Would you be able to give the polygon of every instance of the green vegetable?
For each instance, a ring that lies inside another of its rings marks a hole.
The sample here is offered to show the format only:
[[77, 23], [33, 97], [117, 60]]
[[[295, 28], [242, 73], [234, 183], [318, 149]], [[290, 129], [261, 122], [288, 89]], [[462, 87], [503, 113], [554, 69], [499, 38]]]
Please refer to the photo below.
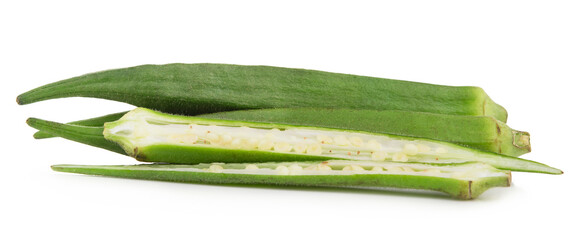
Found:
[[266, 109], [223, 112], [201, 115], [197, 117], [244, 121], [265, 122], [345, 129], [432, 139], [449, 142], [482, 150], [512, 156], [518, 156], [530, 152], [530, 135], [526, 132], [513, 130], [504, 123], [488, 116], [467, 116], [391, 110], [386, 111], [341, 109]]
[[[115, 121], [119, 119], [128, 112], [118, 112], [120, 113], [115, 113], [102, 116], [93, 118], [76, 121], [68, 123], [68, 125], [77, 125], [81, 126], [98, 127], [103, 127], [104, 123], [109, 122]], [[37, 139], [41, 139], [54, 137], [54, 135], [48, 133], [43, 131], [39, 131], [34, 134], [34, 138]], [[100, 134], [101, 136], [101, 131]]]
[[508, 115], [505, 109], [492, 101], [482, 89], [477, 87], [455, 87], [326, 72], [265, 66], [248, 66], [221, 64], [169, 64], [167, 65], [145, 65], [93, 73], [45, 85], [22, 94], [17, 99], [18, 104], [26, 104], [49, 99], [69, 97], [93, 97], [125, 102], [136, 106], [149, 108], [169, 113], [189, 115], [235, 110], [270, 108], [288, 108], [305, 107], [367, 109], [378, 110], [402, 110], [460, 115], [491, 116], [505, 123]]
[[[369, 110], [334, 109], [304, 108], [292, 108], [290, 109], [268, 109], [244, 110], [206, 114], [198, 116], [203, 118], [275, 123], [345, 129], [425, 138], [454, 143], [481, 150], [512, 156], [518, 156], [530, 152], [529, 133], [513, 130], [505, 124], [491, 117], [485, 116], [468, 116], [389, 110], [385, 111]], [[118, 120], [125, 112], [108, 115], [100, 118], [95, 118], [69, 123], [74, 125], [101, 126], [106, 122]], [[46, 138], [52, 136], [43, 132], [39, 132], [34, 135], [35, 138]]]
[[[254, 162], [319, 161], [334, 159], [341, 159], [410, 162], [452, 163], [476, 161], [489, 164], [500, 169], [540, 173], [561, 174], [561, 170], [536, 162], [472, 149], [449, 143], [432, 140], [358, 131], [264, 123], [209, 119], [165, 114], [142, 108], [138, 108], [124, 115], [119, 121], [106, 123], [102, 133], [106, 139], [119, 144], [127, 154], [141, 161], [186, 164], [217, 162]], [[58, 136], [92, 145], [91, 140], [82, 138], [83, 129], [89, 132], [103, 129], [96, 127], [87, 127], [57, 124], [37, 119], [29, 119], [28, 124], [37, 129]], [[110, 145], [102, 147], [108, 149]]]
[[477, 163], [454, 164], [443, 166], [436, 166], [429, 164], [397, 163], [386, 162], [329, 160], [324, 162], [295, 162], [244, 164], [224, 164], [220, 163], [192, 165], [161, 165], [155, 164], [128, 166], [96, 166], [74, 165], [56, 165], [51, 167], [56, 171], [127, 178], [153, 180], [196, 183], [221, 184], [273, 185], [286, 186], [364, 188], [383, 188], [428, 190], [442, 192], [459, 199], [473, 199], [491, 187], [505, 187], [510, 186], [510, 172], [496, 169], [488, 165]]

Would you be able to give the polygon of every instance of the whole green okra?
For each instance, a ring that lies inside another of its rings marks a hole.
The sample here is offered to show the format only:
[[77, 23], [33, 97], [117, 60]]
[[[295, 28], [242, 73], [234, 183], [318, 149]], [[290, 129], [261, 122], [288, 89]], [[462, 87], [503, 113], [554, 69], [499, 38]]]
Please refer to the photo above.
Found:
[[168, 113], [191, 115], [236, 110], [271, 108], [292, 108], [303, 107], [387, 110], [402, 110], [460, 115], [491, 116], [505, 123], [508, 115], [505, 109], [491, 100], [481, 87], [454, 87], [380, 78], [326, 72], [320, 71], [263, 66], [248, 66], [224, 64], [168, 64], [166, 65], [145, 65], [92, 73], [45, 85], [22, 94], [17, 99], [18, 104], [27, 104], [49, 99], [69, 97], [92, 97], [119, 101]]
[[118, 143], [126, 154], [141, 161], [180, 164], [189, 164], [218, 162], [320, 161], [334, 159], [368, 160], [381, 161], [446, 163], [469, 162], [481, 162], [489, 164], [500, 169], [556, 174], [562, 174], [561, 170], [536, 162], [472, 149], [449, 143], [433, 140], [359, 131], [265, 123], [210, 119], [195, 117], [170, 115], [142, 108], [138, 108], [124, 115], [119, 121], [106, 123], [104, 128], [98, 127], [88, 127], [60, 124], [37, 119], [29, 119], [28, 124], [37, 129], [57, 136], [92, 145], [93, 139], [82, 138], [83, 131], [91, 132], [104, 131], [99, 140], [106, 139], [111, 141], [107, 146], [99, 146], [115, 152]]
[[54, 171], [138, 179], [155, 180], [178, 182], [220, 184], [264, 185], [279, 186], [324, 187], [353, 188], [413, 189], [422, 190], [439, 191], [458, 199], [471, 199], [475, 198], [488, 189], [494, 187], [510, 187], [510, 172], [496, 169], [486, 164], [470, 163], [442, 165], [362, 161], [329, 160], [322, 162], [296, 162], [241, 164], [225, 164], [221, 163], [190, 165], [165, 165], [152, 164], [129, 166], [98, 166], [76, 165], [56, 165], [52, 167]]
[[[337, 109], [308, 108], [289, 108], [285, 109], [267, 109], [243, 110], [197, 115], [203, 118], [275, 123], [345, 129], [415, 137], [419, 137], [454, 143], [477, 149], [515, 157], [530, 152], [530, 136], [527, 132], [519, 131], [512, 129], [505, 124], [489, 116], [478, 116], [452, 115], [392, 110], [383, 111], [373, 110]], [[68, 124], [88, 126], [103, 126], [105, 122], [115, 121], [121, 118], [125, 112], [95, 118], [72, 122]], [[34, 135], [35, 138], [47, 138], [52, 136], [44, 132], [39, 132]]]

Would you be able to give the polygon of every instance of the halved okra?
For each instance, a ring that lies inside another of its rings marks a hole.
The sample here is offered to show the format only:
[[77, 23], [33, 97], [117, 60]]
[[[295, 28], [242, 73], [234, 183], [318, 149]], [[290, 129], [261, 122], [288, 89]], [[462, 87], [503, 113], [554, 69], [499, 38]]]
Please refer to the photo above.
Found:
[[[477, 149], [516, 157], [526, 153], [530, 152], [530, 136], [528, 132], [514, 130], [502, 122], [488, 116], [449, 115], [445, 114], [388, 110], [387, 111], [369, 110], [341, 109], [307, 108], [285, 108], [281, 109], [263, 109], [230, 111], [199, 115], [199, 117], [206, 118], [275, 123], [356, 130], [363, 131], [433, 139], [441, 141], [450, 142]], [[115, 121], [122, 117], [125, 112], [68, 123], [73, 125], [94, 126], [102, 126], [106, 122]], [[34, 138], [48, 138], [52, 136], [44, 132], [35, 133]]]
[[[561, 170], [536, 162], [472, 149], [449, 143], [432, 140], [358, 131], [278, 124], [209, 119], [195, 117], [171, 115], [142, 108], [138, 108], [129, 112], [117, 121], [106, 123], [102, 133], [105, 139], [120, 145], [127, 155], [146, 162], [160, 162], [176, 164], [190, 164], [216, 162], [273, 162], [296, 161], [321, 161], [333, 159], [438, 163], [483, 162], [501, 169], [530, 172], [561, 174]], [[81, 133], [86, 132], [91, 137], [103, 128], [66, 125], [35, 119], [29, 119], [28, 123], [33, 127], [51, 134], [92, 145], [93, 139], [83, 138]]]
[[480, 87], [454, 87], [380, 78], [298, 69], [263, 66], [246, 66], [226, 64], [168, 64], [166, 65], [145, 65], [92, 73], [45, 85], [24, 93], [17, 97], [18, 104], [27, 104], [49, 99], [69, 97], [92, 97], [119, 101], [168, 113], [191, 115], [216, 112], [247, 109], [308, 107], [386, 110], [403, 110], [461, 115], [492, 116], [505, 123], [508, 115], [505, 109], [493, 101]]
[[402, 163], [365, 161], [330, 160], [322, 162], [294, 162], [272, 163], [230, 164], [218, 163], [191, 165], [150, 164], [127, 166], [56, 165], [52, 167], [55, 171], [126, 178], [195, 183], [265, 185], [319, 187], [406, 189], [428, 190], [442, 192], [458, 199], [474, 199], [489, 188], [510, 186], [510, 172], [496, 169], [486, 164], [474, 163], [455, 164], [438, 166], [430, 164]]

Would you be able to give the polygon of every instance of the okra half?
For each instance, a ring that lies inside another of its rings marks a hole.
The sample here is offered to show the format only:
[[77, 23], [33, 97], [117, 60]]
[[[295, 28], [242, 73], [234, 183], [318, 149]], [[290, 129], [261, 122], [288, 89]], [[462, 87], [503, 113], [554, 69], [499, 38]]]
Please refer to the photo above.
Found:
[[[138, 108], [129, 112], [117, 121], [105, 123], [103, 133], [104, 138], [120, 145], [126, 154], [144, 162], [159, 162], [175, 164], [191, 164], [217, 162], [238, 163], [253, 162], [322, 161], [334, 159], [431, 163], [445, 164], [467, 162], [483, 162], [500, 169], [530, 172], [561, 174], [561, 170], [536, 162], [472, 149], [449, 143], [433, 140], [359, 131], [279, 124], [210, 119], [166, 114], [143, 108]], [[27, 122], [34, 128], [58, 136], [92, 145], [89, 139], [82, 138], [83, 129], [89, 132], [103, 130], [95, 127], [85, 127], [52, 123], [37, 119], [31, 119]]]
[[[286, 109], [263, 109], [230, 111], [199, 115], [203, 118], [275, 123], [356, 130], [415, 137], [419, 137], [454, 143], [477, 149], [516, 157], [530, 152], [530, 136], [528, 132], [514, 130], [502, 122], [488, 116], [449, 115], [443, 114], [389, 110], [385, 111], [371, 110], [337, 109], [311, 108], [288, 108]], [[103, 126], [105, 122], [116, 121], [127, 112], [123, 112], [69, 123], [74, 125], [93, 126]], [[53, 136], [44, 132], [39, 132], [33, 135], [36, 139], [47, 138]]]
[[19, 104], [27, 104], [49, 99], [69, 97], [91, 97], [119, 101], [168, 113], [191, 115], [236, 110], [271, 108], [292, 108], [303, 107], [387, 110], [401, 110], [459, 115], [491, 116], [503, 122], [507, 120], [507, 111], [490, 99], [483, 89], [476, 87], [456, 87], [327, 72], [311, 70], [261, 66], [249, 66], [225, 64], [168, 64], [166, 65], [145, 65], [92, 73], [45, 85], [22, 94], [16, 98]]
[[345, 129], [405, 136], [425, 138], [454, 143], [477, 149], [516, 157], [527, 153], [531, 150], [529, 133], [512, 129], [504, 123], [489, 116], [479, 116], [453, 115], [393, 110], [382, 111], [374, 110], [301, 108], [296, 109], [265, 109], [233, 111], [199, 115], [199, 117], [245, 121], [266, 122]]
[[458, 199], [474, 199], [489, 188], [510, 186], [510, 172], [496, 169], [486, 164], [476, 163], [455, 164], [439, 166], [427, 164], [362, 161], [330, 160], [321, 162], [294, 162], [272, 163], [232, 164], [218, 163], [191, 165], [149, 164], [129, 166], [98, 166], [76, 165], [56, 165], [52, 167], [55, 171], [125, 178], [194, 183], [219, 184], [267, 185], [278, 186], [325, 187], [359, 188], [406, 189], [426, 190], [442, 192]]

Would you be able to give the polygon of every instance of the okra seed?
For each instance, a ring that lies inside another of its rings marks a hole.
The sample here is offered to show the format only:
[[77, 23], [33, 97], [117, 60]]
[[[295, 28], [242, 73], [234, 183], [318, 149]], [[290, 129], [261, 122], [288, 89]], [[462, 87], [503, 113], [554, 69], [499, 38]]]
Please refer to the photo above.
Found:
[[297, 164], [293, 164], [288, 167], [291, 174], [295, 174], [298, 173], [304, 169], [299, 165]]
[[354, 146], [357, 147], [361, 147], [363, 144], [363, 139], [359, 137], [355, 137], [357, 136], [349, 138], [350, 143]]
[[214, 165], [216, 164], [212, 165], [211, 165], [208, 170], [210, 172], [217, 173], [221, 173], [223, 169], [224, 168], [220, 165]]
[[371, 158], [374, 160], [385, 160], [387, 157], [387, 153], [382, 151], [376, 151], [371, 154]]
[[302, 143], [298, 143], [294, 145], [294, 151], [297, 153], [304, 153], [307, 148], [308, 147], [304, 144]]
[[337, 145], [342, 146], [346, 146], [350, 144], [349, 140], [344, 136], [343, 135], [339, 135], [334, 138], [334, 143]]
[[408, 143], [410, 144], [405, 144], [403, 148], [403, 152], [408, 155], [416, 155], [418, 152], [418, 147], [416, 145], [412, 144]]
[[274, 150], [278, 152], [290, 152], [292, 148], [293, 147], [289, 144], [284, 142], [279, 142], [274, 145]]
[[307, 147], [307, 154], [316, 155], [321, 155], [322, 153], [322, 148], [320, 144], [312, 144]]
[[349, 165], [347, 166], [346, 166], [341, 170], [346, 171], [364, 171], [364, 168], [360, 167], [362, 166], [354, 165]]
[[248, 170], [254, 170], [259, 169], [256, 165], [252, 164], [247, 164], [249, 165], [246, 165], [245, 169]]
[[373, 151], [379, 151], [383, 149], [382, 144], [375, 140], [372, 140], [368, 141], [368, 142], [366, 146], [367, 148]]
[[399, 152], [400, 153], [396, 153], [392, 156], [392, 160], [394, 161], [401, 162], [406, 162], [408, 161], [408, 157], [405, 153]]
[[289, 173], [289, 169], [285, 166], [281, 165], [277, 167], [276, 170], [278, 175], [288, 175]]

